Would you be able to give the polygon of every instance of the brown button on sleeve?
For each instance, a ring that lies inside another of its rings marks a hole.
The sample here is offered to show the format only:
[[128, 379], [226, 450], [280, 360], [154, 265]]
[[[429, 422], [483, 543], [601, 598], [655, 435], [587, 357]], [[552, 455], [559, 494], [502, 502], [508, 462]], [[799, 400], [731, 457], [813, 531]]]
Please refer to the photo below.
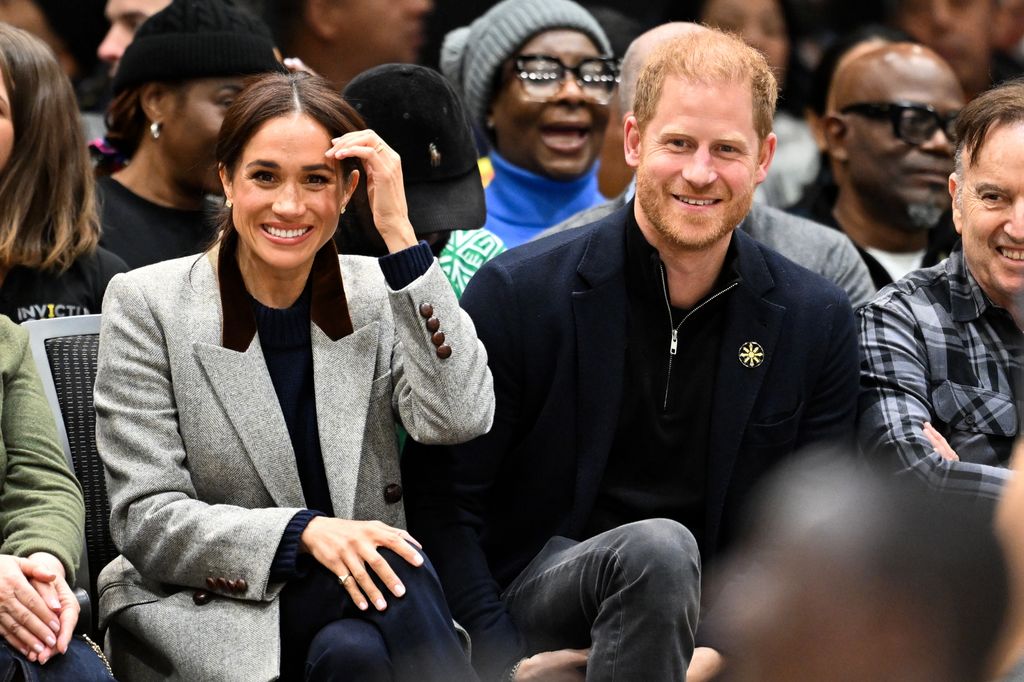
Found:
[[207, 577], [205, 581], [207, 587], [211, 590], [217, 589], [217, 584], [215, 578], [211, 577]]
[[400, 501], [403, 495], [403, 490], [401, 485], [394, 483], [387, 485], [384, 490], [384, 499], [389, 504], [394, 504]]
[[440, 322], [436, 317], [432, 317], [426, 321], [426, 328], [432, 333], [437, 332], [440, 327]]
[[452, 353], [452, 348], [447, 345], [441, 345], [437, 347], [436, 352], [437, 357], [441, 359], [446, 359], [450, 357]]
[[432, 335], [431, 340], [435, 346], [439, 346], [443, 344], [446, 338], [444, 332], [438, 331]]
[[211, 593], [205, 590], [196, 590], [193, 594], [192, 598], [195, 605], [200, 606], [204, 605], [210, 602], [212, 598]]
[[431, 304], [427, 303], [422, 303], [419, 308], [420, 315], [425, 318], [430, 318], [433, 314], [433, 308]]
[[248, 587], [245, 579], [241, 578], [235, 581], [235, 591], [239, 593], [245, 593]]
[[229, 584], [227, 579], [223, 577], [217, 577], [216, 580], [216, 585], [218, 590], [223, 591], [228, 591], [229, 587]]

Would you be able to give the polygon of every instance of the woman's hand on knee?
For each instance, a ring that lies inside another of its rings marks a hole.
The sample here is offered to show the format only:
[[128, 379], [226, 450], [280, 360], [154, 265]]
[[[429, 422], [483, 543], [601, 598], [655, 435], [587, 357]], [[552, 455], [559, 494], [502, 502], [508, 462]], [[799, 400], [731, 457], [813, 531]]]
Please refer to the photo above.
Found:
[[0, 555], [0, 633], [7, 642], [30, 660], [44, 662], [51, 655], [58, 642], [57, 636], [61, 629], [57, 612], [51, 609], [29, 581], [51, 582], [58, 576], [44, 564], [11, 555]]
[[372, 579], [370, 571], [376, 574], [396, 597], [405, 595], [405, 588], [391, 567], [378, 551], [379, 547], [390, 549], [414, 566], [423, 565], [423, 558], [414, 547], [422, 547], [407, 531], [389, 526], [379, 521], [356, 521], [324, 517], [314, 517], [301, 535], [301, 550], [309, 553], [319, 562], [335, 574], [358, 608], [365, 610], [371, 602], [379, 610], [384, 610], [387, 605], [383, 595]]

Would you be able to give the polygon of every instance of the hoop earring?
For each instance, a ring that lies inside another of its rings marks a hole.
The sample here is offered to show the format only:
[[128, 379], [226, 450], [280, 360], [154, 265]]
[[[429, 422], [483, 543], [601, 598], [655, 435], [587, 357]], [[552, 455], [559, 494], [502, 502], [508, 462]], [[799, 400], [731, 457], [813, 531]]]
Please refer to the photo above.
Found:
[[155, 140], [159, 139], [161, 132], [162, 124], [158, 122], [152, 122], [149, 128], [151, 136]]
[[231, 209], [233, 208], [233, 203], [230, 199], [226, 199], [225, 204], [226, 208]]

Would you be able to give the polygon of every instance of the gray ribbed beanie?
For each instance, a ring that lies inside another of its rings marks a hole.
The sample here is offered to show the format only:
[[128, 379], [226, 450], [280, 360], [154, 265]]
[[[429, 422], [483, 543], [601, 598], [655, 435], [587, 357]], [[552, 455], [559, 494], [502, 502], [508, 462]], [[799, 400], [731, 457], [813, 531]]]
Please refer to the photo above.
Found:
[[587, 35], [604, 55], [611, 55], [610, 45], [601, 27], [589, 12], [571, 0], [503, 0], [467, 26], [453, 30], [446, 35], [441, 50], [440, 63], [441, 71], [453, 84], [462, 97], [471, 120], [483, 127], [490, 102], [496, 73], [503, 62], [532, 37], [544, 31], [560, 29], [577, 30]]

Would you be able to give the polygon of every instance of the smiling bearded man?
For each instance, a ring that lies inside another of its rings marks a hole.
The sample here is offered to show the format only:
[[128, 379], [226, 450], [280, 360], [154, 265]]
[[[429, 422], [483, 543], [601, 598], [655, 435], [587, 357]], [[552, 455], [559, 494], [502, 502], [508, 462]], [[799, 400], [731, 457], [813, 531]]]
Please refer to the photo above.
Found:
[[777, 463], [807, 444], [852, 439], [858, 371], [853, 316], [843, 291], [736, 230], [749, 208], [752, 190], [765, 177], [776, 143], [770, 129], [777, 87], [763, 56], [734, 37], [709, 29], [669, 40], [652, 52], [639, 76], [634, 113], [624, 122], [625, 156], [641, 177], [638, 198], [599, 222], [517, 247], [485, 264], [476, 274], [461, 299], [488, 351], [496, 392], [496, 420], [488, 435], [441, 452], [411, 443], [402, 460], [410, 527], [429, 548], [456, 618], [472, 634], [474, 662], [484, 679], [577, 679], [598, 680], [706, 680], [723, 662], [711, 633], [714, 596], [701, 598], [701, 580], [743, 527], [740, 512], [753, 486]]
[[[757, 185], [763, 179], [776, 143], [773, 133], [763, 142], [750, 139], [737, 130], [729, 130], [727, 125], [715, 126], [715, 122], [729, 122], [732, 118], [726, 111], [752, 110], [751, 93], [745, 89], [723, 88], [673, 76], [663, 87], [662, 100], [654, 119], [646, 122], [650, 129], [646, 145], [642, 142], [639, 121], [627, 125], [626, 131], [636, 131], [636, 137], [627, 139], [627, 162], [636, 169], [638, 211], [647, 221], [637, 219], [649, 242], [659, 238], [680, 249], [698, 251], [710, 248], [726, 239], [749, 212]], [[687, 124], [699, 126], [701, 122], [720, 129], [709, 133], [712, 137], [724, 135], [706, 150], [700, 149]], [[708, 105], [701, 106], [703, 122], [686, 113], [686, 101], [691, 99]], [[645, 226], [658, 236], [648, 235]], [[645, 156], [645, 163], [640, 163], [640, 154]]]

